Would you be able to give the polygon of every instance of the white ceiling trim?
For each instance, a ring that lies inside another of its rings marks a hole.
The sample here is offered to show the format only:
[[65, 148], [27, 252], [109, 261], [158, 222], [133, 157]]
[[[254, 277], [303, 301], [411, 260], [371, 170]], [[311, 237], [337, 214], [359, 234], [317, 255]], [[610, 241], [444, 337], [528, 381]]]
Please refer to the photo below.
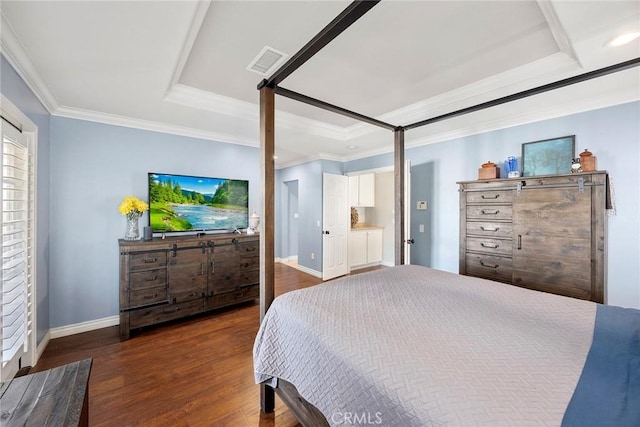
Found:
[[550, 28], [552, 34], [557, 44], [561, 51], [580, 65], [582, 65], [580, 62], [578, 57], [564, 27], [561, 23], [551, 0], [537, 0], [538, 5]]
[[12, 27], [6, 19], [3, 13], [0, 10], [0, 51], [40, 101], [47, 110], [51, 113], [57, 109], [59, 104], [52, 92], [41, 77]]
[[208, 131], [204, 130], [139, 119], [123, 116], [75, 108], [65, 107], [60, 107], [52, 114], [56, 116], [83, 120], [113, 125], [171, 134], [227, 143], [250, 146], [257, 147], [260, 141], [249, 138], [243, 138], [228, 134]]
[[[623, 104], [640, 100], [640, 95], [631, 90], [622, 90], [616, 93], [609, 93], [603, 96], [591, 97], [561, 104], [551, 105], [547, 107], [536, 107], [535, 111], [481, 122], [473, 126], [453, 130], [446, 132], [441, 132], [412, 140], [410, 131], [405, 134], [405, 148], [413, 148], [436, 143], [443, 142], [465, 137], [527, 124], [584, 112]], [[393, 152], [393, 138], [390, 132], [388, 147], [364, 151], [360, 151], [356, 154], [349, 156], [344, 156], [343, 161], [350, 161]]]
[[[484, 102], [490, 101], [547, 83], [559, 80], [582, 70], [574, 60], [563, 53], [557, 53], [531, 63], [478, 81], [451, 91], [433, 97], [382, 115], [376, 118], [383, 121], [394, 124], [402, 123], [409, 124]], [[347, 139], [364, 136], [372, 132], [371, 126], [362, 123], [358, 123], [347, 128]]]
[[[170, 102], [234, 117], [254, 122], [257, 128], [259, 121], [259, 105], [252, 103], [221, 95], [195, 88], [182, 84], [176, 84], [166, 94], [164, 100]], [[276, 115], [276, 125], [284, 129], [302, 132], [317, 136], [343, 141], [347, 140], [347, 132], [345, 128], [286, 112], [278, 111]]]
[[168, 87], [168, 92], [178, 83], [179, 79], [183, 72], [184, 68], [205, 18], [211, 3], [211, 0], [204, 1], [199, 1], [195, 11], [194, 16], [184, 43], [170, 83]]

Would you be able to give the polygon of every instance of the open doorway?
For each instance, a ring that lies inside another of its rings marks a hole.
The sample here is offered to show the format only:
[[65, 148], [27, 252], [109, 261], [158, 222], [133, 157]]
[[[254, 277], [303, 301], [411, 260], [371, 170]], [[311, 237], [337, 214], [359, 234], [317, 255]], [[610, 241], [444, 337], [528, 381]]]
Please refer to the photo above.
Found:
[[286, 222], [285, 226], [286, 232], [286, 237], [284, 240], [284, 262], [289, 265], [297, 268], [298, 260], [299, 242], [299, 197], [298, 193], [299, 189], [298, 179], [293, 181], [284, 182], [286, 189]]

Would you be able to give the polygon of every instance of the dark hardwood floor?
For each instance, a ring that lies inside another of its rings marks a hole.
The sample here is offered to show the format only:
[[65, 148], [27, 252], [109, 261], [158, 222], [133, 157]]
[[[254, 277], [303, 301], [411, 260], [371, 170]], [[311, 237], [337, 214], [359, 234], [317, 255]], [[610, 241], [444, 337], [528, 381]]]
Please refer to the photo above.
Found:
[[[261, 414], [259, 407], [259, 386], [254, 384], [252, 357], [253, 342], [259, 326], [259, 306], [256, 302], [146, 329], [133, 334], [131, 340], [120, 342], [117, 326], [51, 340], [38, 363], [31, 371], [33, 373], [92, 356], [93, 362], [89, 387], [89, 420], [91, 426], [281, 426], [290, 427], [299, 425], [283, 403], [277, 400], [275, 414]], [[319, 279], [282, 264], [276, 264], [276, 295], [321, 283]], [[375, 267], [361, 272], [385, 267]]]

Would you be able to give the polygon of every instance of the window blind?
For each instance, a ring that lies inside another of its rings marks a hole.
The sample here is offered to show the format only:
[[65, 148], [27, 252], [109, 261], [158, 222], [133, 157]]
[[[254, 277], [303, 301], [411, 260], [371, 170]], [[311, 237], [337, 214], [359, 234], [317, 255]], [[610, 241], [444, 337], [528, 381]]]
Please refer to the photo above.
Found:
[[1, 232], [0, 281], [1, 285], [0, 302], [2, 334], [2, 344], [1, 349], [3, 366], [23, 350], [26, 351], [33, 324], [31, 300], [33, 272], [32, 258], [34, 217], [33, 168], [32, 156], [29, 151], [26, 137], [14, 130], [3, 125], [2, 132], [2, 201]]

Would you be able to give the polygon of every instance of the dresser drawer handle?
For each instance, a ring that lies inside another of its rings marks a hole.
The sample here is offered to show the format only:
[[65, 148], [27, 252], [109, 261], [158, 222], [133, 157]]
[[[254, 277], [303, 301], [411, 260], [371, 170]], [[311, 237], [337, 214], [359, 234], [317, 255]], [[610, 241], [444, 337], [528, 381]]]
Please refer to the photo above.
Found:
[[499, 227], [490, 227], [480, 226], [481, 230], [484, 231], [497, 232], [499, 229]]
[[252, 252], [256, 250], [257, 249], [254, 245], [254, 247], [247, 247], [245, 250], [248, 252]]
[[151, 295], [145, 295], [144, 294], [143, 299], [153, 299], [157, 297], [158, 295], [157, 291], [155, 294], [154, 292], [154, 294], [150, 296]]
[[485, 264], [482, 260], [480, 260], [480, 264], [485, 267], [492, 268], [496, 269], [500, 266], [498, 264], [492, 265]]
[[497, 194], [492, 196], [481, 195], [481, 198], [486, 200], [487, 199], [496, 199], [500, 197], [500, 196], [501, 195]]
[[234, 298], [242, 298], [244, 296], [244, 292], [238, 292], [234, 294]]
[[500, 211], [498, 210], [483, 210], [485, 209], [481, 210], [481, 214], [486, 215], [495, 215], [499, 214]]
[[492, 248], [494, 249], [499, 247], [499, 244], [493, 244], [489, 243], [481, 242], [481, 246], [484, 248]]
[[147, 264], [150, 263], [156, 263], [158, 260], [158, 258], [155, 258], [151, 259], [143, 259], [143, 263]]
[[154, 281], [158, 279], [158, 277], [159, 276], [155, 275], [153, 277], [145, 279], [144, 281], [151, 282], [149, 281]]

